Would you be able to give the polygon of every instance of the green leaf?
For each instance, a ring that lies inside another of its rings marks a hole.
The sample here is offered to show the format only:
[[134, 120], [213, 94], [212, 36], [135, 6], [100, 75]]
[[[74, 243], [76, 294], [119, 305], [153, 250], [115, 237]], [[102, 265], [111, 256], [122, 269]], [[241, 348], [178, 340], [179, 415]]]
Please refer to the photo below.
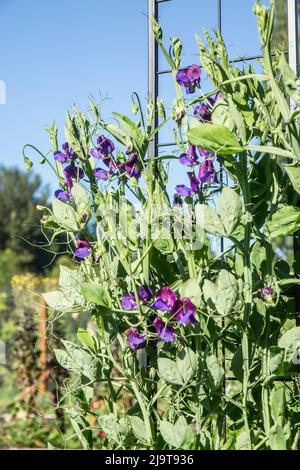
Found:
[[283, 422], [283, 419], [285, 415], [286, 402], [285, 393], [285, 385], [283, 384], [277, 384], [276, 387], [271, 390], [270, 397], [270, 405], [272, 418], [274, 422], [279, 422], [279, 420]]
[[218, 358], [214, 355], [212, 354], [208, 356], [207, 355], [206, 362], [208, 373], [211, 379], [210, 381], [212, 385], [212, 388], [217, 389], [221, 387], [223, 383], [224, 373], [223, 369], [219, 363]]
[[193, 351], [189, 349], [185, 349], [178, 354], [176, 360], [172, 360], [167, 358], [158, 358], [158, 368], [160, 377], [168, 383], [178, 385], [182, 385], [186, 383], [193, 378], [197, 368], [197, 355]]
[[199, 124], [199, 126], [191, 129], [187, 132], [187, 137], [188, 141], [195, 145], [210, 151], [223, 155], [230, 155], [242, 152], [243, 150], [235, 136], [227, 127], [217, 124]]
[[298, 194], [300, 194], [300, 167], [298, 166], [293, 166], [283, 165], [283, 167], [287, 174], [290, 180], [293, 187]]
[[219, 216], [224, 227], [225, 227], [226, 233], [228, 235], [232, 234], [233, 232], [239, 224], [241, 218], [242, 212], [242, 204], [240, 198], [232, 188], [226, 187], [222, 190], [220, 198], [218, 202], [218, 210]]
[[300, 208], [292, 206], [284, 206], [277, 211], [273, 215], [271, 219], [266, 226], [266, 232], [269, 237], [273, 238], [291, 235], [295, 232], [300, 229]]
[[247, 450], [251, 449], [251, 439], [248, 431], [242, 431], [242, 432], [238, 434], [236, 442], [235, 450]]
[[[91, 355], [91, 353], [75, 344], [69, 341], [61, 340], [65, 348], [66, 352], [69, 356], [71, 358], [72, 364], [68, 369], [86, 377], [92, 382], [96, 381], [99, 375], [99, 371], [100, 363], [98, 359]], [[69, 359], [64, 355], [59, 354], [59, 358], [64, 361], [66, 365], [69, 363]], [[65, 367], [61, 362], [60, 364]]]
[[68, 231], [76, 231], [80, 228], [78, 223], [77, 216], [75, 211], [69, 204], [61, 202], [57, 199], [53, 199], [52, 206], [54, 218], [57, 223], [64, 229]]
[[227, 104], [225, 101], [220, 99], [215, 106], [212, 113], [212, 120], [213, 124], [218, 124], [224, 126], [230, 130], [232, 132], [235, 128], [235, 124]]
[[132, 427], [132, 429], [137, 438], [139, 439], [143, 442], [145, 442], [147, 433], [146, 432], [146, 428], [144, 422], [140, 417], [136, 416], [128, 415], [129, 420]]
[[82, 416], [79, 413], [75, 408], [67, 408], [66, 413], [70, 420], [76, 434], [82, 445], [85, 450], [90, 450], [93, 446], [93, 439], [92, 432], [89, 428], [91, 424]]
[[80, 287], [81, 291], [81, 293], [88, 301], [101, 306], [108, 307], [110, 304], [110, 300], [109, 295], [107, 289], [104, 287], [98, 284], [82, 283]]
[[105, 433], [107, 438], [114, 440], [118, 444], [122, 443], [130, 433], [131, 430], [128, 422], [126, 418], [122, 418], [119, 420], [115, 415], [111, 413], [111, 414], [99, 416], [98, 421], [100, 427]]
[[201, 302], [201, 289], [199, 283], [199, 282], [196, 278], [192, 278], [187, 281], [183, 283], [179, 290], [179, 292], [181, 297], [186, 297], [190, 299], [196, 307], [199, 307]]
[[160, 251], [162, 253], [169, 254], [173, 252], [174, 252], [174, 242], [171, 236], [171, 233], [170, 236], [167, 238], [160, 238], [156, 241], [154, 245], [156, 249]]
[[49, 308], [55, 311], [61, 311], [65, 310], [72, 309], [74, 305], [72, 299], [69, 298], [64, 295], [63, 292], [59, 291], [51, 291], [53, 292], [44, 293], [42, 294], [45, 301], [48, 307]]
[[239, 345], [235, 352], [231, 362], [231, 369], [235, 377], [238, 381], [243, 382], [243, 362], [242, 347], [240, 346]]
[[223, 315], [228, 315], [232, 310], [236, 304], [239, 292], [239, 287], [237, 279], [228, 271], [224, 269], [221, 269], [217, 278], [216, 284], [215, 284], [208, 280], [205, 280], [203, 287], [204, 298], [209, 307], [216, 310], [218, 314]]
[[300, 343], [300, 326], [297, 326], [292, 328], [286, 332], [282, 335], [278, 342], [278, 346], [281, 348], [285, 349], [289, 349], [294, 348], [295, 344]]
[[276, 424], [270, 429], [269, 436], [269, 443], [271, 450], [287, 450], [287, 444], [284, 430], [280, 424]]
[[78, 339], [83, 345], [88, 347], [95, 352], [96, 352], [97, 348], [97, 343], [93, 335], [93, 332], [82, 328], [78, 328], [77, 333], [77, 337]]
[[180, 371], [178, 370], [176, 361], [166, 358], [159, 358], [158, 361], [158, 369], [160, 377], [168, 383], [174, 384], [177, 385], [181, 385], [183, 384], [183, 380]]
[[80, 293], [80, 285], [85, 277], [82, 272], [78, 270], [73, 270], [61, 265], [60, 268], [59, 287], [65, 298], [69, 300], [72, 305], [82, 305], [83, 301], [83, 297]]
[[214, 309], [217, 301], [217, 289], [215, 284], [211, 281], [206, 279], [204, 282], [203, 287], [203, 294], [205, 302], [206, 302], [211, 309]]
[[76, 206], [77, 213], [81, 216], [84, 212], [85, 213], [89, 214], [90, 210], [90, 201], [88, 193], [85, 190], [80, 184], [75, 182], [73, 185], [71, 192]]
[[126, 145], [128, 144], [129, 140], [126, 135], [119, 127], [114, 124], [107, 124], [105, 127], [108, 132], [117, 140], [121, 143], [121, 144]]
[[166, 443], [173, 447], [180, 450], [187, 440], [189, 436], [189, 428], [185, 419], [184, 416], [180, 416], [174, 425], [167, 421], [160, 421], [160, 431], [162, 436]]
[[197, 221], [197, 225], [204, 227], [205, 231], [211, 234], [218, 236], [225, 236], [225, 230], [220, 218], [217, 214], [215, 210], [207, 205], [201, 204], [197, 204], [195, 207], [195, 213]]

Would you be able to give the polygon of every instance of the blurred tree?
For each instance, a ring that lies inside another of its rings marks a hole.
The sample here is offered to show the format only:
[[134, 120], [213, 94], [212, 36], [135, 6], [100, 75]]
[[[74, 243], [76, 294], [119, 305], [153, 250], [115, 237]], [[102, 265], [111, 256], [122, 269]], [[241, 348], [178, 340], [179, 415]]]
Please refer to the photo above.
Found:
[[[6, 277], [10, 278], [12, 274], [19, 272], [23, 269], [39, 272], [50, 262], [53, 256], [41, 248], [45, 244], [45, 240], [40, 228], [40, 214], [36, 207], [38, 205], [45, 205], [48, 198], [48, 189], [42, 186], [41, 178], [31, 173], [26, 173], [16, 168], [10, 168], [0, 167], [0, 218], [1, 222], [0, 227], [0, 253], [2, 261], [1, 265], [6, 265], [9, 272]], [[41, 245], [40, 250], [31, 245]]]

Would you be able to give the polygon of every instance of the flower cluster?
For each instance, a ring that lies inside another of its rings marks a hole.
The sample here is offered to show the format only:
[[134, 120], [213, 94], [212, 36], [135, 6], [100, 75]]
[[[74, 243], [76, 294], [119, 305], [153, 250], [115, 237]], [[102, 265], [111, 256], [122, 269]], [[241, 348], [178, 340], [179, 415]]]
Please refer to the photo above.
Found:
[[[176, 338], [175, 328], [171, 325], [175, 322], [182, 325], [193, 324], [199, 323], [196, 319], [196, 307], [188, 297], [178, 298], [175, 292], [169, 286], [165, 286], [157, 291], [154, 301], [149, 307], [153, 310], [163, 312], [169, 314], [169, 319], [168, 323], [165, 323], [160, 316], [156, 316], [153, 322], [153, 325], [157, 334], [158, 340], [166, 342], [174, 342]], [[134, 350], [145, 347], [146, 342], [146, 335], [139, 333], [136, 328], [130, 328], [128, 331], [128, 342], [131, 349]], [[135, 310], [137, 307], [137, 303], [134, 294], [131, 292], [124, 295], [121, 302], [124, 310]], [[148, 302], [153, 298], [153, 294], [151, 290], [148, 286], [143, 285], [139, 287], [138, 294], [139, 299], [144, 303]]]
[[81, 180], [84, 176], [84, 171], [79, 167], [75, 165], [75, 161], [77, 156], [72, 148], [70, 148], [67, 142], [62, 145], [63, 151], [54, 151], [54, 160], [63, 165], [69, 164], [63, 168], [64, 178], [64, 189], [57, 189], [54, 194], [56, 198], [63, 202], [68, 202], [71, 198], [71, 190], [73, 186], [73, 180]]
[[[200, 165], [197, 176], [195, 175], [194, 171], [187, 172], [190, 182], [190, 187], [185, 186], [187, 185], [180, 184], [176, 186], [176, 190], [177, 194], [183, 197], [189, 197], [194, 193], [198, 191], [200, 184], [218, 182], [216, 172], [214, 168], [213, 163], [211, 159], [205, 159]], [[198, 162], [197, 150], [195, 145], [191, 145], [188, 149], [186, 153], [181, 154], [179, 160], [182, 165], [190, 167], [194, 167]], [[198, 148], [200, 156], [208, 157], [213, 155], [212, 153], [200, 148]]]
[[[103, 135], [100, 135], [97, 140], [97, 147], [90, 150], [90, 155], [95, 158], [97, 162], [97, 166], [94, 171], [94, 175], [97, 179], [106, 181], [111, 175], [117, 174], [121, 175], [125, 174], [129, 177], [139, 179], [141, 175], [141, 171], [136, 153], [130, 152], [130, 150], [127, 154], [127, 158], [125, 162], [120, 162], [116, 161], [113, 155], [115, 148], [114, 143], [109, 139]], [[107, 170], [100, 167], [98, 165], [101, 160], [108, 169]]]

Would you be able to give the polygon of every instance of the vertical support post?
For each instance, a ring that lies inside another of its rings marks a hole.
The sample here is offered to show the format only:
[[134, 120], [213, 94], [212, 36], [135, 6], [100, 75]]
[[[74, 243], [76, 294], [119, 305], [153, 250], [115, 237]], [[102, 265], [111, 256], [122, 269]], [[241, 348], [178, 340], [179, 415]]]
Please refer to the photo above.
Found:
[[298, 74], [298, 59], [299, 61], [298, 50], [298, 0], [287, 0], [287, 8], [288, 30], [288, 43], [289, 63], [290, 67]]
[[[158, 94], [158, 46], [153, 33], [152, 28], [152, 17], [158, 20], [158, 4], [156, 0], [148, 0], [148, 95], [152, 98], [155, 108]], [[153, 139], [149, 146], [149, 152], [152, 157], [156, 157], [158, 152], [158, 136], [156, 133]], [[154, 127], [158, 127], [158, 117], [157, 112], [155, 112]]]

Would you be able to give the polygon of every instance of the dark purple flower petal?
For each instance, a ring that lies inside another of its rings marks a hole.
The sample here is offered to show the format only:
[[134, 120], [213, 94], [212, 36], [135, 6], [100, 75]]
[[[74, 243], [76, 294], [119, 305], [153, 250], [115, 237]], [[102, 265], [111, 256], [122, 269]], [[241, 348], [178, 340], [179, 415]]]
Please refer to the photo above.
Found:
[[187, 151], [187, 153], [185, 153], [181, 154], [179, 159], [181, 164], [190, 167], [194, 166], [197, 162], [198, 161], [198, 157], [196, 153], [196, 147], [195, 145], [191, 145]]
[[89, 241], [84, 239], [80, 239], [78, 240], [77, 241], [77, 247], [74, 253], [74, 255], [78, 258], [83, 259], [89, 256], [89, 255], [91, 251], [91, 245]]
[[66, 191], [64, 191], [60, 189], [57, 189], [54, 194], [57, 199], [63, 202], [67, 202], [70, 201], [71, 197], [70, 193]]
[[191, 186], [191, 190], [193, 194], [194, 193], [198, 191], [199, 185], [200, 183], [197, 177], [192, 174], [194, 173], [191, 172], [189, 172], [187, 173], [190, 181]]
[[101, 154], [99, 153], [98, 149], [94, 148], [90, 150], [90, 155], [95, 158], [97, 159], [101, 158]]
[[157, 292], [155, 297], [156, 299], [154, 303], [152, 304], [151, 308], [155, 310], [168, 311], [170, 311], [173, 307], [175, 303], [176, 299], [176, 294], [170, 287], [166, 286], [164, 286]]
[[124, 164], [120, 164], [122, 165], [122, 169], [129, 175], [127, 176], [133, 177], [137, 179], [141, 176], [141, 171], [139, 167], [137, 165], [138, 159], [136, 154], [135, 153], [131, 153], [129, 157]]
[[138, 333], [136, 328], [132, 327], [128, 330], [128, 334], [127, 337], [130, 349], [134, 351], [140, 349], [144, 347], [146, 343], [146, 338], [145, 334], [142, 334]]
[[166, 326], [160, 317], [156, 317], [153, 323], [154, 326], [156, 330], [158, 338], [162, 341], [167, 342], [174, 342], [176, 338], [176, 336], [174, 328], [170, 326]]
[[191, 323], [194, 324], [198, 323], [198, 322], [195, 317], [196, 315], [196, 306], [192, 303], [190, 299], [185, 297], [180, 300], [176, 301], [172, 311], [173, 316], [179, 323], [180, 324], [186, 325]]
[[82, 169], [78, 167], [76, 167], [73, 163], [65, 167], [63, 171], [66, 178], [69, 179], [73, 178], [74, 179], [81, 179], [84, 177], [84, 173]]
[[121, 302], [122, 308], [129, 311], [134, 310], [137, 308], [137, 304], [133, 293], [131, 292], [132, 293], [128, 293], [123, 296]]
[[139, 299], [144, 302], [148, 302], [153, 296], [153, 294], [150, 288], [146, 285], [142, 285], [140, 286], [139, 287], [139, 292], [138, 290]]
[[202, 184], [204, 183], [217, 182], [217, 178], [215, 170], [213, 166], [213, 162], [210, 160], [205, 160], [200, 166], [198, 176], [198, 178]]
[[115, 148], [114, 143], [109, 139], [103, 135], [100, 135], [97, 140], [98, 150], [102, 155], [102, 156], [106, 156], [113, 153], [113, 152]]
[[195, 92], [196, 87], [200, 85], [200, 79], [201, 71], [200, 67], [194, 64], [190, 66], [177, 72], [176, 77], [177, 82], [182, 86], [184, 86], [187, 93], [187, 94], [191, 94]]
[[206, 157], [213, 157], [214, 155], [214, 153], [198, 147], [198, 150], [201, 156]]
[[272, 287], [270, 286], [266, 287], [264, 287], [259, 290], [258, 294], [259, 298], [267, 302], [272, 302], [272, 298], [274, 293]]
[[105, 170], [100, 168], [96, 168], [94, 171], [94, 176], [98, 179], [106, 181], [108, 179], [109, 175], [109, 173]]
[[54, 159], [58, 162], [63, 164], [67, 162], [71, 159], [70, 155], [64, 153], [59, 151], [55, 151], [54, 154]]
[[186, 186], [184, 185], [178, 185], [177, 184], [176, 189], [177, 194], [183, 197], [187, 197], [191, 196], [192, 192], [192, 190]]

